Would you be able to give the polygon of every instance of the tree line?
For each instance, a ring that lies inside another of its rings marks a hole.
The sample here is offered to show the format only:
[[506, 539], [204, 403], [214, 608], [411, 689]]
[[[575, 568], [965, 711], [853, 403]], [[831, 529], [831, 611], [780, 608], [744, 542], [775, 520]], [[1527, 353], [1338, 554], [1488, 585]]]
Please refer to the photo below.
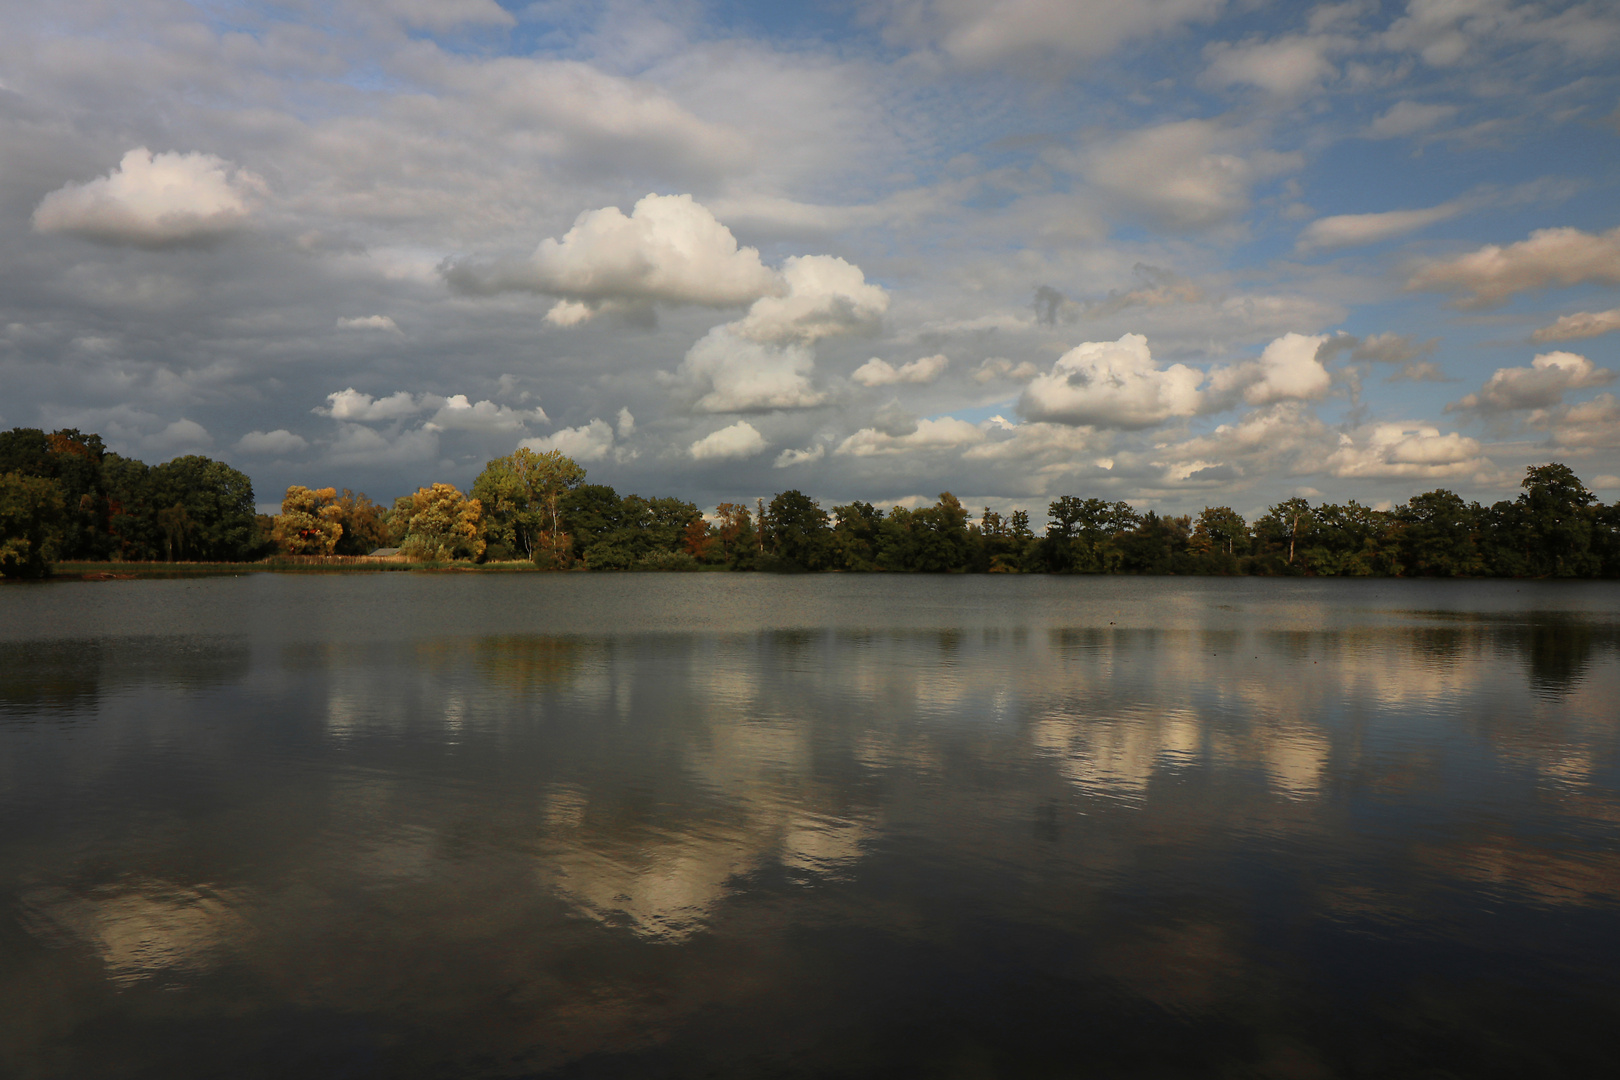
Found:
[[242, 561], [274, 556], [362, 555], [395, 546], [406, 559], [486, 563], [519, 561], [557, 570], [701, 569], [838, 571], [1306, 575], [1314, 576], [1569, 577], [1620, 576], [1620, 504], [1604, 506], [1568, 467], [1557, 462], [1529, 468], [1517, 498], [1486, 506], [1438, 488], [1389, 509], [1291, 499], [1273, 505], [1253, 523], [1224, 505], [1181, 516], [1139, 513], [1125, 502], [1065, 495], [1051, 502], [1039, 534], [1024, 511], [1003, 515], [984, 507], [977, 519], [948, 491], [931, 506], [882, 510], [861, 500], [827, 508], [795, 489], [754, 504], [722, 503], [711, 517], [679, 498], [619, 495], [611, 486], [585, 483], [587, 471], [563, 453], [522, 450], [489, 462], [466, 494], [449, 483], [428, 484], [386, 506], [346, 489], [289, 487], [278, 515], [255, 515], [251, 482], [230, 466], [191, 454], [154, 467], [107, 451], [98, 435], [16, 429], [0, 434], [0, 567], [7, 576], [42, 575], [52, 561], [72, 559]]

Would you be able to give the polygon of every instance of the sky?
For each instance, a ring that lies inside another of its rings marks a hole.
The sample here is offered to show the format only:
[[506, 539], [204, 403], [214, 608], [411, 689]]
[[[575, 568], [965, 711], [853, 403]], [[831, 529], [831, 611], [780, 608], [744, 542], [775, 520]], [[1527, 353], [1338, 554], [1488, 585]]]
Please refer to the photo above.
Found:
[[705, 508], [797, 488], [829, 505], [856, 499], [915, 507], [951, 490], [968, 506], [1043, 511], [1059, 495], [1098, 497], [1176, 514], [1224, 504], [1251, 516], [1289, 496], [1386, 506], [1440, 486], [1485, 502], [1514, 497], [1526, 466], [1562, 460], [1609, 502], [1620, 488], [1620, 3], [1419, 0], [1311, 5], [1253, 0], [804, 0], [798, 3], [373, 0], [274, 3], [219, 0], [0, 0], [0, 425], [95, 430], [118, 452], [153, 462], [199, 452], [244, 470], [266, 508], [291, 484], [348, 487], [384, 501], [437, 480], [467, 488], [487, 460], [522, 447], [563, 450], [620, 492], [679, 496]]

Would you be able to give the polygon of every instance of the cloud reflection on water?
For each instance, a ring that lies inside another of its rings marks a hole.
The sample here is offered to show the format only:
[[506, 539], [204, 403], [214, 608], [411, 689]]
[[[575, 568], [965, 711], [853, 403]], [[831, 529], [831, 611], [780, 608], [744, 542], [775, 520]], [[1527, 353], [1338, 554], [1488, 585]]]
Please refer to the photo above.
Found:
[[[887, 1009], [848, 988], [864, 980], [902, 1006], [970, 976], [1005, 990], [1018, 963], [1101, 1011], [1150, 1008], [1179, 1022], [1261, 1031], [1311, 984], [1305, 965], [1330, 932], [1358, 942], [1445, 942], [1524, 964], [1523, 944], [1475, 937], [1482, 905], [1603, 915], [1620, 895], [1620, 736], [1613, 723], [1620, 645], [1613, 623], [1426, 616], [1380, 625], [1089, 626], [767, 630], [743, 633], [501, 634], [319, 643], [223, 641], [193, 648], [197, 674], [106, 659], [157, 654], [116, 640], [80, 653], [87, 690], [57, 695], [37, 672], [73, 672], [75, 644], [31, 645], [35, 674], [0, 673], [9, 755], [0, 760], [0, 790], [26, 812], [0, 856], [31, 951], [0, 962], [0, 999], [25, 1003], [5, 1029], [24, 1057], [97, 1021], [99, 978], [125, 996], [178, 987], [194, 1014], [251, 1016], [287, 1006], [369, 1018], [401, 1046], [428, 1039], [431, 1056], [494, 1052], [530, 1071], [666, 1043], [713, 1015], [752, 1017], [777, 1034], [798, 1015], [854, 1026]], [[1325, 1054], [1294, 1028], [1266, 1045], [1308, 1072]], [[95, 728], [88, 746], [31, 731], [36, 720], [66, 715]], [[1389, 975], [1388, 1007], [1424, 1014], [1418, 977]], [[47, 1016], [25, 990], [47, 969], [72, 1005]], [[95, 979], [64, 958], [92, 957]]]

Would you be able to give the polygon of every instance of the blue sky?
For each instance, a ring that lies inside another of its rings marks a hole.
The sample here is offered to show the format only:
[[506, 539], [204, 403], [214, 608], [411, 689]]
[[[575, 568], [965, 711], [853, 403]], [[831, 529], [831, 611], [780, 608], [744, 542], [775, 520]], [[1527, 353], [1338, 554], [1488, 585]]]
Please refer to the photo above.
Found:
[[1620, 498], [1620, 356], [1620, 11], [1611, 4], [1454, 0], [1316, 5], [1219, 0], [892, 0], [886, 3], [608, 3], [387, 0], [348, 4], [69, 0], [44, 7], [4, 1], [0, 82], [0, 424], [97, 429], [116, 450], [152, 460], [203, 452], [244, 469], [267, 504], [289, 483], [349, 486], [386, 500], [428, 481], [468, 484], [487, 458], [524, 446], [565, 449], [619, 489], [682, 495], [707, 507], [796, 487], [826, 501], [926, 502], [948, 489], [972, 505], [1039, 510], [1059, 494], [1097, 495], [1173, 512], [1226, 504], [1249, 514], [1292, 494], [1381, 504], [1440, 486], [1486, 501], [1511, 496], [1527, 464], [1565, 460], [1606, 499]]

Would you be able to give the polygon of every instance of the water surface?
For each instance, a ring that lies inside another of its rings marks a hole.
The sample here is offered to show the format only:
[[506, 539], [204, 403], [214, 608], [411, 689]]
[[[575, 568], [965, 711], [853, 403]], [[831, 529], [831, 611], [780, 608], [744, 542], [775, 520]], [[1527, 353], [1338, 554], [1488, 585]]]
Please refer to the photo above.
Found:
[[1620, 1020], [1620, 588], [1607, 584], [847, 576], [381, 574], [55, 584], [0, 588], [0, 1075], [21, 1077], [1000, 1076], [1589, 1076], [1607, 1073]]

